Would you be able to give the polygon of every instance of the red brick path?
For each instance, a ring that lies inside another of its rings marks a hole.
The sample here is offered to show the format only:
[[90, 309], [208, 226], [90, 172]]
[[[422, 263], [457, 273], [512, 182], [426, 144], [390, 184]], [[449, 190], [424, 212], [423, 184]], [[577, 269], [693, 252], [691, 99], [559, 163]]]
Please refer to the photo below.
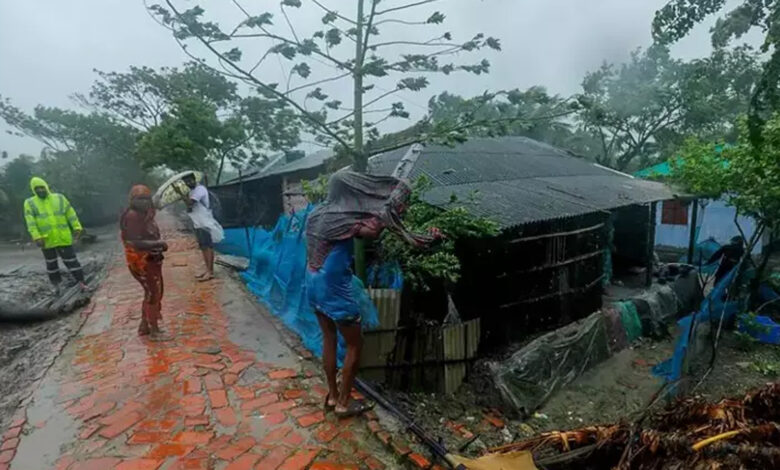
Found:
[[[200, 255], [188, 239], [173, 239], [164, 272], [166, 286], [162, 326], [173, 339], [159, 343], [138, 337], [136, 330], [140, 313], [140, 289], [119, 258], [93, 300], [84, 328], [63, 353], [32, 398], [28, 411], [1, 439], [0, 470], [35, 470], [54, 467], [59, 470], [116, 469], [124, 470], [225, 469], [292, 470], [354, 468], [395, 468], [392, 457], [374, 439], [361, 419], [341, 423], [322, 411], [325, 389], [314, 362], [293, 358], [294, 367], [281, 368], [271, 362], [259, 362], [255, 350], [243, 349], [229, 339], [230, 307], [219, 298], [227, 279], [198, 284], [193, 278], [201, 264]], [[278, 335], [276, 329], [262, 334]]]

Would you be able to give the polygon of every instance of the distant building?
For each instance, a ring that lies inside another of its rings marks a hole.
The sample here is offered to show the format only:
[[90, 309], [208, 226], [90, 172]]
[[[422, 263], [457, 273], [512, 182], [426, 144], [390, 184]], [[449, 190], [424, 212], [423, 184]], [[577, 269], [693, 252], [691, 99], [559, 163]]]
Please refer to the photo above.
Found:
[[[689, 245], [694, 200], [667, 200], [661, 203], [657, 211], [656, 218], [655, 245], [661, 249], [669, 249], [686, 250]], [[699, 205], [697, 213], [695, 241], [697, 243], [712, 239], [722, 245], [728, 242], [732, 237], [740, 235], [740, 231], [735, 223], [736, 209], [722, 200], [699, 199], [694, 202]], [[633, 173], [636, 177], [646, 179], [652, 178], [662, 180], [671, 174], [672, 168], [669, 162], [664, 162]], [[755, 233], [756, 221], [750, 217], [740, 216], [736, 219], [748, 239]], [[755, 247], [755, 253], [761, 252], [762, 242]]]
[[248, 172], [240, 177], [210, 188], [220, 199], [222, 206], [221, 224], [227, 228], [248, 226], [255, 227], [272, 227], [282, 213], [286, 213], [303, 208], [308, 204], [303, 194], [301, 181], [315, 179], [325, 172], [327, 163], [333, 156], [332, 151], [324, 150], [291, 161], [284, 155], [277, 156], [264, 166]]

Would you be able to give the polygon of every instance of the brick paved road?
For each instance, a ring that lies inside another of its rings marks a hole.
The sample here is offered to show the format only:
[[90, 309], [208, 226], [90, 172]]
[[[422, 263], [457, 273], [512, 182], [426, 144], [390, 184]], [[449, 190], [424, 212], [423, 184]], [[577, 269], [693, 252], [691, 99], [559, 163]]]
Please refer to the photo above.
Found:
[[398, 468], [392, 457], [369, 431], [363, 418], [340, 423], [322, 412], [325, 389], [315, 361], [302, 360], [287, 344], [273, 322], [235, 281], [224, 275], [211, 283], [197, 283], [193, 278], [201, 267], [200, 254], [188, 239], [171, 239], [171, 249], [164, 268], [166, 288], [163, 310], [163, 326], [173, 340], [159, 343], [137, 337], [141, 290], [120, 259], [112, 266], [105, 282], [96, 294], [81, 332], [70, 342], [37, 387], [18, 419], [1, 439], [0, 470], [66, 470], [241, 469], [284, 470], [358, 468]]

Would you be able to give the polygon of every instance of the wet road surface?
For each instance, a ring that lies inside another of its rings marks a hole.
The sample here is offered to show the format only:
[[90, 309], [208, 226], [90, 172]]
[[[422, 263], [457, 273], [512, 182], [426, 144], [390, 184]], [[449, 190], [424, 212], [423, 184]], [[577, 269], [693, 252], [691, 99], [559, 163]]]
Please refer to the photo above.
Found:
[[66, 347], [20, 410], [0, 441], [0, 470], [65, 470], [108, 469], [133, 470], [212, 469], [253, 469], [272, 470], [398, 468], [389, 452], [369, 432], [364, 418], [340, 421], [321, 411], [326, 391], [316, 362], [300, 357], [272, 318], [244, 291], [242, 286], [224, 272], [214, 281], [199, 284], [194, 278], [203, 264], [192, 241], [169, 229], [167, 235], [171, 248], [164, 267], [165, 291], [162, 326], [171, 339], [157, 342], [137, 335], [142, 291], [118, 257], [88, 308], [89, 315], [82, 329]]

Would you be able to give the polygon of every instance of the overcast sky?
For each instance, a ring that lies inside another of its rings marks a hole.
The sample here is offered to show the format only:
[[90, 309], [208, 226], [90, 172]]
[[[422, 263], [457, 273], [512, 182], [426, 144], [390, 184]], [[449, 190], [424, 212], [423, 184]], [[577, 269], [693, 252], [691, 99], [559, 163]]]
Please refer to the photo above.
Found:
[[[435, 85], [424, 93], [402, 96], [409, 109], [419, 115], [432, 94], [445, 90], [466, 96], [497, 89], [523, 88], [542, 84], [552, 92], [567, 95], [577, 92], [583, 75], [606, 61], [623, 61], [633, 49], [650, 44], [650, 25], [654, 13], [666, 0], [443, 0], [435, 7], [447, 15], [446, 29], [462, 40], [480, 31], [502, 40], [503, 53], [487, 55], [494, 66], [489, 76], [454, 76], [431, 79]], [[188, 60], [168, 32], [153, 21], [147, 13], [141, 0], [0, 0], [0, 94], [28, 112], [36, 105], [75, 107], [69, 97], [72, 93], [87, 91], [95, 76], [92, 70], [121, 71], [132, 65], [175, 66]], [[710, 50], [706, 27], [702, 28], [677, 46], [675, 52], [686, 58], [706, 55]], [[228, 0], [203, 0], [199, 2], [178, 0], [180, 5], [202, 5], [212, 16], [228, 23], [234, 20], [235, 10]], [[42, 147], [34, 141], [11, 136], [3, 132], [0, 136], [0, 149], [14, 156], [21, 152], [37, 154]], [[303, 28], [317, 25], [323, 12], [303, 10], [293, 20]], [[247, 4], [276, 6], [279, 0], [251, 0]], [[348, 0], [324, 0], [328, 5], [339, 5], [345, 13]], [[384, 5], [400, 4], [402, 0], [385, 0]], [[387, 36], [400, 35], [393, 30]]]

